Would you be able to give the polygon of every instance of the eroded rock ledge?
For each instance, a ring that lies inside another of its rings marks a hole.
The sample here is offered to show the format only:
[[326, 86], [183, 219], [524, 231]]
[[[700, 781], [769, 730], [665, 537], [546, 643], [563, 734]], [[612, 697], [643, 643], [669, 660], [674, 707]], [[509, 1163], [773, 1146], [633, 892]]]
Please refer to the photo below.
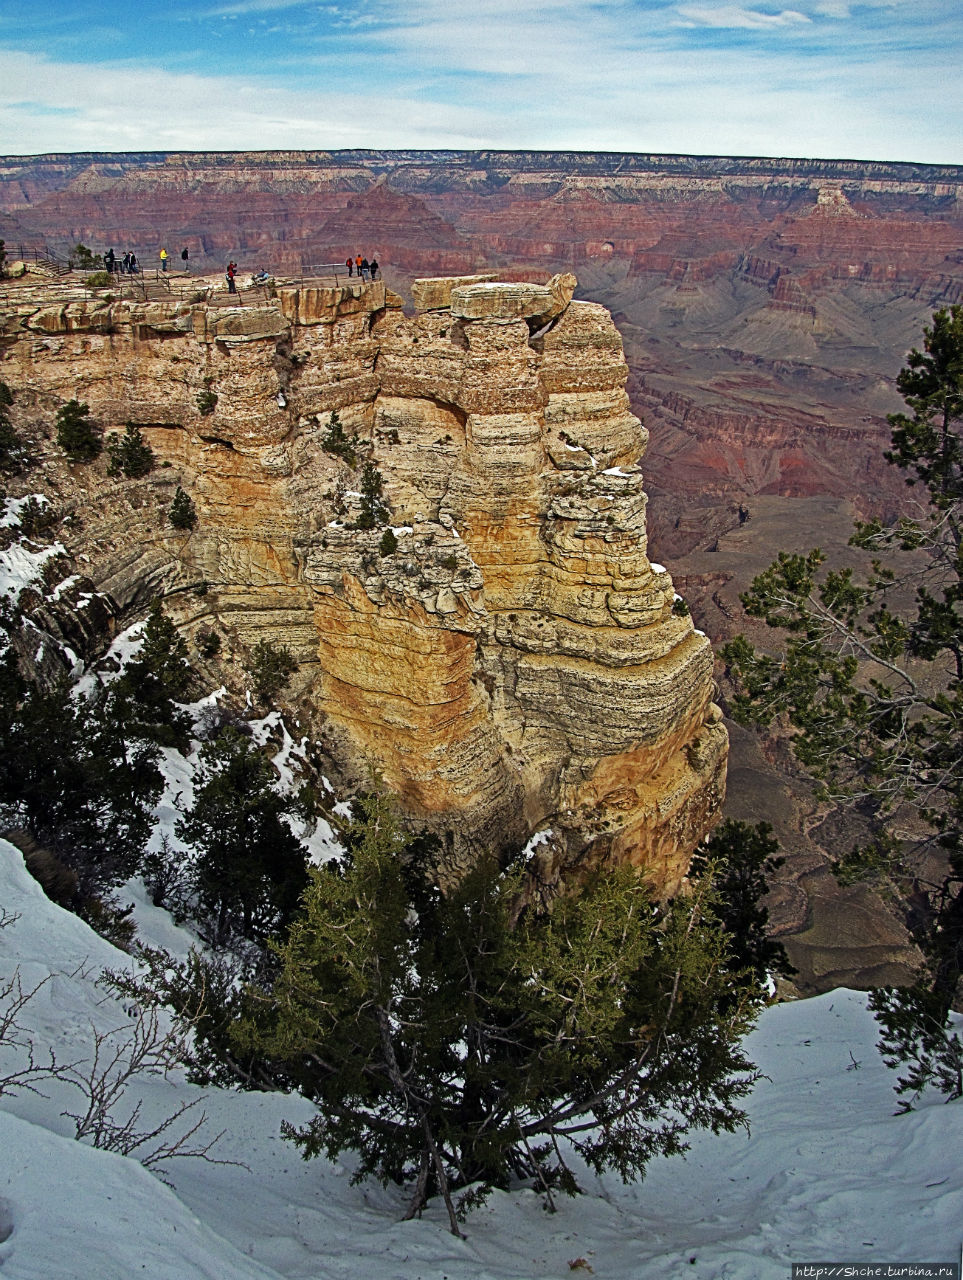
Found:
[[[58, 404], [76, 395], [106, 430], [134, 421], [168, 468], [124, 485], [86, 468], [74, 553], [89, 557], [84, 572], [122, 610], [159, 587], [169, 593], [203, 580], [206, 594], [181, 593], [177, 607], [187, 632], [213, 621], [241, 648], [267, 635], [290, 646], [302, 662], [298, 704], [349, 774], [376, 768], [414, 816], [447, 834], [455, 863], [484, 845], [505, 849], [550, 826], [555, 833], [555, 861], [627, 858], [671, 891], [722, 801], [727, 740], [712, 694], [712, 651], [677, 601], [669, 573], [647, 560], [645, 497], [639, 465], [647, 434], [629, 408], [622, 343], [607, 310], [573, 298], [575, 277], [558, 275], [546, 285], [506, 284], [486, 276], [417, 282], [413, 317], [383, 284], [278, 289], [273, 300], [233, 308], [195, 303], [96, 303], [22, 296], [6, 304], [1, 375], [17, 393], [19, 409], [49, 423]], [[359, 472], [322, 448], [334, 409], [382, 474], [398, 549], [382, 554], [382, 529], [357, 529]], [[190, 490], [200, 519], [191, 536], [174, 534], [162, 515], [175, 482]]]

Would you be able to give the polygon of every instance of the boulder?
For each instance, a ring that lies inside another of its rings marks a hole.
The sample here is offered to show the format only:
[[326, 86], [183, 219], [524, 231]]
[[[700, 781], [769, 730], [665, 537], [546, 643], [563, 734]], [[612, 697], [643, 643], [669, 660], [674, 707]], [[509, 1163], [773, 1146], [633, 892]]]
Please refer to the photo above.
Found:
[[453, 289], [480, 283], [497, 281], [497, 277], [493, 272], [480, 274], [416, 279], [412, 286], [412, 300], [417, 311], [446, 310], [451, 304], [451, 298]]
[[554, 276], [546, 285], [514, 282], [477, 283], [457, 286], [451, 290], [451, 310], [453, 315], [466, 320], [489, 320], [508, 322], [522, 319], [538, 325], [544, 324], [561, 314], [572, 300], [577, 279], [569, 273]]

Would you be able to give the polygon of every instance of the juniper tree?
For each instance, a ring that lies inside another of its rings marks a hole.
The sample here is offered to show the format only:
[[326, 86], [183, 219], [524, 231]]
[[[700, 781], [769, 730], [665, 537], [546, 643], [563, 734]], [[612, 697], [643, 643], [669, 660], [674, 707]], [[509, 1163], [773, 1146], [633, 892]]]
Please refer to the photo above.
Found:
[[690, 895], [660, 907], [630, 867], [603, 873], [543, 914], [522, 907], [524, 870], [485, 862], [444, 895], [435, 887], [428, 852], [418, 857], [388, 802], [380, 796], [359, 799], [343, 863], [312, 868], [301, 908], [278, 952], [274, 980], [231, 1002], [232, 1023], [217, 1019], [210, 1040], [230, 1040], [228, 1059], [243, 1082], [295, 1087], [318, 1107], [311, 1123], [285, 1131], [306, 1157], [354, 1151], [358, 1177], [408, 1185], [410, 1218], [436, 1193], [445, 1200], [453, 1233], [460, 1215], [492, 1189], [526, 1178], [552, 1202], [554, 1191], [577, 1192], [576, 1155], [596, 1172], [614, 1168], [625, 1180], [640, 1178], [652, 1156], [683, 1151], [691, 1129], [732, 1130], [746, 1122], [740, 1106], [755, 1076], [739, 1044], [762, 1000], [761, 985], [729, 956], [710, 874], [697, 881]]
[[91, 270], [96, 267], [98, 260], [95, 254], [86, 246], [82, 243], [78, 242], [70, 252], [69, 259], [72, 266], [74, 262], [80, 270]]
[[838, 870], [845, 879], [865, 878], [903, 904], [908, 924], [926, 959], [915, 986], [908, 991], [879, 991], [872, 1000], [883, 1030], [882, 1049], [892, 1065], [905, 1060], [937, 1082], [959, 1078], [951, 1063], [944, 1075], [929, 1069], [939, 1027], [949, 1059], [954, 1053], [948, 1019], [963, 970], [963, 510], [963, 306], [937, 311], [924, 333], [923, 351], [913, 349], [896, 381], [908, 410], [891, 416], [892, 448], [885, 456], [919, 495], [914, 514], [885, 527], [878, 521], [857, 524], [850, 543], [867, 554], [864, 572], [828, 568], [822, 551], [779, 556], [742, 597], [747, 612], [786, 634], [778, 654], [757, 651], [741, 636], [723, 649], [737, 688], [733, 713], [745, 722], [760, 725], [780, 722], [792, 728], [791, 748], [825, 801], [857, 808], [872, 832], [865, 846], [841, 853]]

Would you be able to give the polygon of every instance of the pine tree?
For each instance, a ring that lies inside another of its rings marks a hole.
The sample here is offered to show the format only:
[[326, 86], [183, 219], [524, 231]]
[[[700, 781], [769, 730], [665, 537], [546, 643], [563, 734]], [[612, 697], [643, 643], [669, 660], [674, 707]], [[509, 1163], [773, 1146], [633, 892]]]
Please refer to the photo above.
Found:
[[726, 933], [731, 957], [738, 966], [751, 972], [761, 984], [776, 976], [791, 977], [796, 971], [789, 961], [783, 945], [768, 935], [769, 912], [762, 901], [769, 889], [768, 877], [781, 867], [785, 860], [778, 856], [779, 846], [768, 823], [750, 824], [730, 819], [723, 822], [716, 828], [694, 858], [689, 873], [691, 879], [712, 872], [719, 897], [717, 916]]
[[13, 396], [5, 382], [0, 381], [0, 468], [8, 468], [13, 465], [22, 446], [21, 440], [10, 419], [9, 410], [13, 403]]
[[153, 451], [143, 439], [140, 429], [129, 421], [123, 439], [112, 433], [107, 446], [109, 458], [108, 475], [115, 476], [122, 474], [129, 478], [140, 478], [148, 474], [153, 468], [155, 460]]
[[303, 848], [285, 820], [291, 802], [276, 791], [277, 776], [270, 761], [256, 743], [230, 727], [202, 748], [192, 805], [176, 823], [176, 835], [196, 852], [191, 874], [202, 911], [212, 922], [211, 943], [222, 947], [234, 933], [253, 940], [263, 940], [281, 928], [296, 906], [306, 882], [306, 860]]
[[388, 508], [382, 497], [383, 487], [383, 477], [373, 462], [367, 461], [362, 468], [361, 481], [361, 510], [354, 527], [360, 529], [372, 529], [385, 523], [390, 513]]
[[193, 502], [187, 493], [178, 484], [174, 499], [169, 510], [169, 520], [176, 529], [183, 530], [191, 530], [197, 525], [197, 513]]
[[0, 807], [8, 823], [24, 825], [38, 842], [50, 848], [77, 874], [82, 899], [110, 890], [134, 873], [153, 826], [152, 809], [162, 789], [162, 778], [156, 766], [156, 748], [142, 742], [128, 741], [113, 693], [102, 688], [85, 697], [75, 696], [65, 679], [47, 691], [22, 680], [8, 652], [3, 662], [0, 692], [4, 733], [0, 753]]
[[358, 450], [360, 442], [357, 433], [352, 433], [350, 437], [346, 434], [338, 412], [334, 410], [331, 415], [327, 430], [321, 442], [321, 447], [327, 452], [342, 459], [352, 469], [356, 468], [358, 457]]
[[[856, 807], [873, 834], [865, 847], [843, 852], [837, 870], [846, 879], [864, 878], [904, 905], [908, 925], [926, 960], [915, 985], [906, 991], [878, 992], [872, 1000], [883, 1030], [881, 1045], [888, 1062], [915, 1061], [914, 1072], [931, 1060], [936, 1026], [949, 1044], [948, 1019], [963, 972], [963, 624], [963, 306], [935, 312], [921, 351], [914, 348], [896, 382], [910, 412], [891, 415], [893, 446], [886, 459], [907, 473], [907, 484], [924, 490], [918, 516], [884, 527], [879, 522], [859, 523], [850, 542], [872, 557], [863, 574], [825, 568], [822, 552], [780, 556], [742, 598], [748, 613], [787, 633], [784, 649], [775, 655], [758, 652], [741, 636], [723, 649], [738, 689], [733, 712], [745, 722], [766, 725], [780, 718], [792, 728], [793, 754], [816, 781], [821, 799]], [[950, 1074], [929, 1073], [934, 1082], [957, 1078]]]
[[164, 746], [174, 746], [186, 751], [191, 727], [190, 715], [174, 705], [187, 696], [193, 677], [187, 644], [163, 609], [160, 600], [154, 600], [143, 628], [141, 648], [125, 666], [115, 690], [128, 732]]
[[261, 704], [271, 704], [281, 691], [286, 688], [298, 665], [287, 646], [276, 646], [267, 641], [263, 640], [256, 645], [247, 668], [252, 680], [253, 690], [257, 702]]
[[73, 461], [89, 462], [99, 455], [102, 449], [102, 441], [89, 419], [89, 406], [85, 403], [72, 399], [59, 408], [56, 415], [57, 443]]

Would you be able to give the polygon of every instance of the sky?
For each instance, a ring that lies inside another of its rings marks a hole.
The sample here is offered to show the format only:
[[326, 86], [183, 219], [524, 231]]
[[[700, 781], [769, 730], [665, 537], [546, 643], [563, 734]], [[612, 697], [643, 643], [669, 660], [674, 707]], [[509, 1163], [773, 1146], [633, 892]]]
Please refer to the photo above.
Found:
[[472, 0], [183, 0], [0, 0], [0, 154], [72, 151], [426, 148], [591, 150], [963, 163], [963, 5], [960, 0], [787, 0], [791, 7], [746, 0]]

